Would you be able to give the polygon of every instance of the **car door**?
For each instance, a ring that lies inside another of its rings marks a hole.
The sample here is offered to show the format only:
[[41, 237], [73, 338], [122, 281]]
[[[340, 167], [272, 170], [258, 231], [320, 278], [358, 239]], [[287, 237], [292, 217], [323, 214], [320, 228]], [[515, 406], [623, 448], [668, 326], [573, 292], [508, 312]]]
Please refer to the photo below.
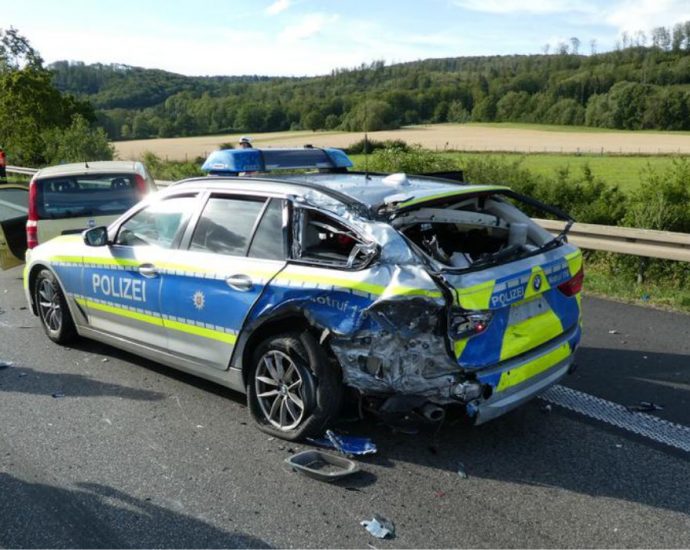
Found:
[[224, 370], [228, 368], [236, 340], [248, 313], [270, 280], [285, 266], [287, 212], [283, 199], [252, 196], [215, 193], [209, 195], [197, 222], [191, 225], [175, 258], [177, 269], [163, 274], [161, 293], [161, 305], [170, 351], [200, 365]]
[[160, 308], [161, 275], [165, 265], [169, 265], [172, 251], [178, 244], [188, 221], [197, 203], [197, 196], [193, 193], [169, 197], [154, 202], [138, 210], [116, 228], [113, 244], [93, 248], [93, 254], [84, 258], [83, 295], [80, 304], [86, 308], [91, 328], [147, 347], [165, 350], [168, 344]]
[[24, 263], [25, 253], [27, 248], [26, 231], [26, 225], [28, 210], [28, 187], [20, 185], [1, 185], [0, 190], [0, 268], [4, 270]]

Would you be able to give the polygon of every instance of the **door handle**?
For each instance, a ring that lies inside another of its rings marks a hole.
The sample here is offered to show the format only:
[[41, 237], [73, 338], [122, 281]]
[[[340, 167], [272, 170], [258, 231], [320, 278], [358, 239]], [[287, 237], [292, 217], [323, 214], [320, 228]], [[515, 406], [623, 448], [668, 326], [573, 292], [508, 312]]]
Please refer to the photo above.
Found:
[[148, 264], [143, 264], [138, 267], [138, 271], [143, 277], [150, 278], [154, 278], [158, 276], [158, 272], [154, 265], [146, 263]]
[[230, 276], [226, 277], [225, 281], [228, 286], [238, 291], [245, 292], [251, 290], [253, 283], [250, 277], [246, 275], [242, 274], [237, 274]]

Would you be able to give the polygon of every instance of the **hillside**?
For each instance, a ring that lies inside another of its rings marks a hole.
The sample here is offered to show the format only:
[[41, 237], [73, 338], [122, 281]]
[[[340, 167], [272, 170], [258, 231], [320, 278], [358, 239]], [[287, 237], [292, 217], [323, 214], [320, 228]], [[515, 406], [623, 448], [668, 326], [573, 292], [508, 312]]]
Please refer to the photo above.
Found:
[[309, 78], [233, 77], [188, 77], [163, 71], [124, 66], [59, 62], [50, 66], [57, 88], [93, 102], [99, 119], [112, 139], [186, 136], [237, 131], [258, 132], [308, 129], [334, 129], [351, 131], [392, 129], [404, 125], [449, 122], [524, 122], [629, 129], [690, 130], [690, 24], [679, 40], [657, 43], [653, 47], [631, 46], [611, 52], [587, 56], [565, 51], [550, 55], [466, 57], [426, 60], [386, 66], [381, 61], [353, 69], [334, 70], [330, 75]]

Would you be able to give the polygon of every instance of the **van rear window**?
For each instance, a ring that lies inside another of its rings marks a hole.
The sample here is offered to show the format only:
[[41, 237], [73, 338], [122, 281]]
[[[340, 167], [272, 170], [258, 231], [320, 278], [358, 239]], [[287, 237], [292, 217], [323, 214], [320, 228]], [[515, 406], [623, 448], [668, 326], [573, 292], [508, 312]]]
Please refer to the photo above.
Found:
[[47, 219], [55, 219], [88, 216], [113, 215], [123, 213], [136, 203], [142, 198], [138, 191], [134, 174], [90, 174], [41, 179], [37, 181], [37, 211], [40, 218]]

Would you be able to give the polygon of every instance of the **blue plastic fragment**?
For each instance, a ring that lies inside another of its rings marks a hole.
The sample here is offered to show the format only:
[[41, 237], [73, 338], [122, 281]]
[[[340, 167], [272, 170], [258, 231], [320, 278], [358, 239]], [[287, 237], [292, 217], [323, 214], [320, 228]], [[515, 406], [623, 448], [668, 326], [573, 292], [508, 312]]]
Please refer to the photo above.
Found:
[[369, 438], [336, 434], [332, 430], [327, 430], [325, 436], [327, 437], [319, 438], [309, 438], [308, 441], [315, 445], [326, 448], [334, 449], [346, 455], [360, 455], [373, 454], [377, 452], [376, 444]]

